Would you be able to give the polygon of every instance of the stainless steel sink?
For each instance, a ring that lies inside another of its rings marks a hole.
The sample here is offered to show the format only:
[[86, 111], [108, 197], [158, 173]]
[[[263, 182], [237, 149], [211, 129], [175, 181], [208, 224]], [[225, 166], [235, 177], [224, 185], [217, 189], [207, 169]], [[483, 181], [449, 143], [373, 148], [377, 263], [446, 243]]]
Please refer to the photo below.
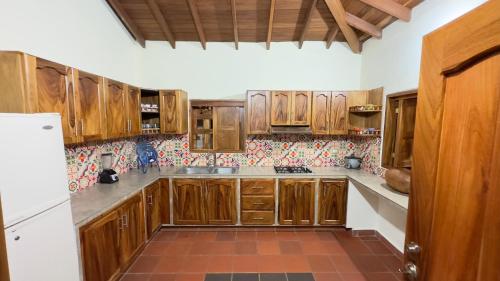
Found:
[[238, 172], [238, 168], [236, 167], [182, 167], [177, 170], [177, 173], [182, 174], [214, 174], [229, 175], [234, 174]]

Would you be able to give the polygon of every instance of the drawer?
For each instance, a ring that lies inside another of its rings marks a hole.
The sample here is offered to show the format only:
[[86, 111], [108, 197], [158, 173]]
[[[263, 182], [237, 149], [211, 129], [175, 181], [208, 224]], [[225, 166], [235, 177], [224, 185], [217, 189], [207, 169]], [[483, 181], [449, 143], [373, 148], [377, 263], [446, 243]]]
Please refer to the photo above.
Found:
[[275, 215], [274, 211], [242, 211], [241, 218], [241, 223], [244, 225], [270, 225], [274, 224], [275, 219]]
[[243, 210], [273, 210], [275, 209], [275, 205], [274, 196], [270, 195], [260, 196], [250, 195], [246, 195], [241, 197], [241, 205]]
[[262, 180], [246, 179], [242, 179], [241, 182], [241, 194], [244, 195], [273, 195], [274, 193], [275, 184], [275, 180]]

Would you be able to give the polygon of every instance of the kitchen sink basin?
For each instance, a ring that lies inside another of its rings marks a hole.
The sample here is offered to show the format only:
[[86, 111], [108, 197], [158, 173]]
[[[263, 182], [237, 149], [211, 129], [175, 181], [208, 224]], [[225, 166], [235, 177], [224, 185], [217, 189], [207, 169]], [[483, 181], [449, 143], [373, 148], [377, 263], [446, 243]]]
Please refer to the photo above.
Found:
[[177, 170], [177, 173], [182, 174], [216, 174], [229, 175], [234, 174], [238, 172], [238, 168], [234, 167], [182, 167]]

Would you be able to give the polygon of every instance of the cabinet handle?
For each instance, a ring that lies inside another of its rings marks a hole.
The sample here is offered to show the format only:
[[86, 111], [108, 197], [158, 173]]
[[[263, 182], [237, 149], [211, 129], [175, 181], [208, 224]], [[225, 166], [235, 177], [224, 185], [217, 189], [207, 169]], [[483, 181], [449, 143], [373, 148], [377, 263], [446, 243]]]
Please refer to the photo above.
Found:
[[127, 227], [128, 229], [128, 215], [123, 215], [123, 228]]
[[251, 219], [255, 220], [264, 220], [264, 218], [262, 217], [256, 217]]
[[266, 203], [260, 202], [256, 202], [251, 204], [255, 205], [263, 205]]
[[252, 187], [252, 189], [262, 189], [265, 187], [259, 186], [255, 187]]
[[119, 230], [123, 230], [123, 217], [122, 217], [118, 219]]
[[153, 205], [153, 196], [152, 195], [148, 195], [148, 202], [146, 202], [150, 205]]
[[85, 121], [81, 120], [81, 134], [83, 137], [84, 133], [84, 122]]

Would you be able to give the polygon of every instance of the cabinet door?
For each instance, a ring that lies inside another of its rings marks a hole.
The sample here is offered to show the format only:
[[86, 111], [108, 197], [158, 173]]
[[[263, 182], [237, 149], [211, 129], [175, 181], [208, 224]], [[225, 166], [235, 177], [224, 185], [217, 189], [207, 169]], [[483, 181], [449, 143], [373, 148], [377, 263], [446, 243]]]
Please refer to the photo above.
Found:
[[247, 118], [248, 134], [269, 134], [271, 126], [270, 118], [271, 110], [271, 97], [269, 91], [248, 91], [247, 96], [247, 106], [248, 114]]
[[226, 224], [236, 224], [236, 199], [235, 195], [236, 185], [236, 181], [232, 179], [218, 179], [216, 180], [207, 180], [205, 189], [206, 197], [206, 215], [208, 224], [213, 224], [217, 225]]
[[139, 193], [125, 202], [119, 209], [121, 224], [120, 241], [121, 259], [122, 265], [126, 268], [140, 249], [145, 240], [144, 217], [144, 210], [142, 197], [142, 193]]
[[168, 179], [161, 179], [160, 182], [160, 190], [161, 188], [160, 196], [161, 194], [160, 203], [160, 208], [161, 224], [171, 224], [170, 215], [170, 197], [169, 188], [170, 184]]
[[330, 112], [331, 92], [313, 92], [312, 111], [312, 130], [313, 134], [320, 135], [326, 135], [330, 133]]
[[73, 84], [72, 69], [65, 66], [54, 63], [36, 57], [36, 71], [35, 69], [37, 100], [37, 112], [43, 113], [48, 112], [61, 114], [61, 118], [64, 140], [65, 144], [74, 143], [78, 141], [77, 122], [77, 113], [75, 101], [75, 96]]
[[173, 194], [174, 216], [174, 224], [181, 225], [198, 225], [205, 224], [203, 189], [204, 185], [202, 180], [182, 179], [177, 179], [173, 181]]
[[330, 116], [330, 134], [337, 135], [344, 135], [348, 134], [347, 123], [348, 112], [347, 107], [347, 94], [342, 92], [332, 92], [332, 96]]
[[291, 116], [291, 125], [301, 125], [306, 126], [310, 125], [311, 121], [311, 111], [312, 107], [311, 92], [301, 91], [297, 91], [292, 93]]
[[241, 127], [242, 117], [242, 112], [243, 108], [237, 107], [214, 107], [214, 149], [218, 152], [236, 152], [242, 150], [242, 144], [244, 136], [243, 137]]
[[119, 236], [120, 230], [119, 215], [117, 211], [113, 211], [103, 217], [81, 228], [80, 233], [80, 237], [82, 261], [82, 267], [84, 271], [84, 280], [89, 281], [100, 281], [115, 280], [120, 273], [120, 263]]
[[295, 182], [297, 190], [296, 196], [296, 219], [295, 224], [300, 225], [314, 225], [314, 199], [315, 191], [314, 193], [315, 185], [315, 180], [300, 180]]
[[161, 116], [160, 125], [162, 133], [173, 133], [173, 134], [177, 133], [179, 124], [178, 107], [178, 100], [175, 91], [160, 91], [160, 104]]
[[271, 125], [290, 125], [291, 117], [291, 111], [290, 113], [291, 108], [292, 100], [290, 92], [282, 91], [273, 91], [271, 99]]
[[140, 102], [141, 98], [140, 89], [132, 86], [127, 86], [127, 100], [126, 98], [127, 105], [127, 130], [129, 136], [135, 136], [140, 135], [142, 131], [141, 128], [141, 111]]
[[347, 184], [345, 180], [329, 180], [325, 179], [320, 181], [319, 208], [319, 223], [323, 225], [344, 225], [346, 218], [347, 192]]
[[102, 84], [103, 84], [103, 78], [87, 73], [80, 71], [75, 71], [75, 80], [77, 84], [76, 88], [77, 100], [79, 104], [80, 111], [79, 116], [79, 124], [81, 135], [85, 141], [102, 139], [105, 131], [104, 116], [104, 100]]
[[145, 188], [144, 193], [145, 193], [146, 215], [146, 231], [148, 239], [151, 238], [152, 234], [162, 225], [161, 218], [161, 191], [160, 182], [156, 182], [151, 185]]
[[106, 96], [105, 100], [106, 102], [106, 110], [107, 132], [107, 138], [114, 138], [123, 137], [127, 135], [125, 102], [124, 84], [110, 80], [107, 80], [106, 87], [105, 86]]
[[296, 208], [297, 204], [296, 199], [297, 188], [294, 180], [279, 180], [279, 223], [282, 225], [291, 225], [295, 224], [296, 219]]

